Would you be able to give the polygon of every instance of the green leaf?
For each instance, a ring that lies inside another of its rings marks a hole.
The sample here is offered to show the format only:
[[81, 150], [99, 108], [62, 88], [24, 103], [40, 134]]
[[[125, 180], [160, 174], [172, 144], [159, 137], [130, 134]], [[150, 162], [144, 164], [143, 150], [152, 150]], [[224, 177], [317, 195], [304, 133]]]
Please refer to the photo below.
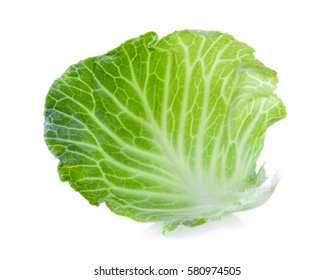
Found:
[[58, 79], [54, 81], [46, 98], [45, 111], [45, 140], [49, 149], [59, 160], [58, 172], [61, 180], [66, 181], [92, 204], [97, 205], [103, 202], [114, 212], [142, 222], [164, 222], [163, 232], [172, 230], [179, 225], [194, 226], [205, 223], [209, 219], [218, 219], [226, 214], [259, 206], [271, 196], [277, 182], [265, 184], [266, 176], [264, 168], [256, 172], [256, 163], [263, 147], [266, 128], [286, 116], [284, 104], [273, 92], [277, 82], [276, 73], [255, 59], [252, 48], [229, 35], [219, 32], [186, 30], [173, 33], [159, 40], [156, 34], [151, 32], [130, 40], [104, 55], [86, 59], [72, 66]]

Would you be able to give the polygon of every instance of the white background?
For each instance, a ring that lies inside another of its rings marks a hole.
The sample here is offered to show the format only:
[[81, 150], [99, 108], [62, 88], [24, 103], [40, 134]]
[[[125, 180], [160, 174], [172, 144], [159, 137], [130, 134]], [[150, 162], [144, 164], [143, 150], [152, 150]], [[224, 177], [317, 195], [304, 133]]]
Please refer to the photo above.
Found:
[[[213, 1], [174, 1], [98, 1], [2, 1], [0, 5], [0, 90], [1, 94], [0, 105], [0, 166], [0, 216], [0, 279], [72, 279], [129, 279], [125, 277], [93, 277], [93, 269], [99, 266], [128, 268], [149, 266], [185, 269], [189, 266], [242, 266], [242, 275], [224, 279], [258, 280], [307, 279], [335, 279], [335, 229], [335, 185], [334, 180], [335, 168], [334, 129], [335, 113], [334, 80], [335, 46], [334, 33], [335, 19], [332, 1]], [[92, 207], [66, 184], [59, 181], [56, 169], [57, 162], [49, 152], [43, 140], [43, 114], [44, 98], [53, 80], [62, 74], [69, 65], [88, 57], [105, 53], [128, 39], [149, 31], [156, 31], [160, 37], [184, 28], [219, 30], [233, 35], [256, 49], [256, 57], [278, 72], [280, 82], [276, 91], [287, 107], [288, 117], [269, 129], [261, 162], [266, 160], [269, 174], [281, 168], [282, 178], [272, 198], [262, 207], [193, 229], [181, 228], [163, 237], [160, 232], [161, 225], [143, 224], [113, 214], [104, 206]], [[186, 276], [168, 277], [150, 277], [150, 279], [194, 279]], [[200, 276], [195, 279], [220, 279], [210, 276]], [[130, 279], [148, 279], [148, 277], [134, 277]]]

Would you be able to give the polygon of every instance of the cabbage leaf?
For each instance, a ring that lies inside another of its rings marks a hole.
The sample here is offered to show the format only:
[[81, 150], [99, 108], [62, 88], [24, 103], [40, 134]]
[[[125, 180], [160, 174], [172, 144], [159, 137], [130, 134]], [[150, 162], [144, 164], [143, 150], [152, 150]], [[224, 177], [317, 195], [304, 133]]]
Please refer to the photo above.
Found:
[[115, 213], [143, 222], [164, 222], [163, 232], [170, 231], [180, 225], [193, 226], [202, 224], [210, 219], [215, 220], [229, 213], [251, 209], [264, 203], [271, 195], [275, 188], [277, 180], [268, 181], [264, 168], [256, 169], [257, 160], [263, 147], [266, 128], [286, 116], [285, 108], [282, 102], [274, 92], [277, 81], [276, 72], [266, 67], [254, 57], [252, 48], [227, 34], [213, 31], [183, 30], [168, 35], [159, 40], [156, 33], [150, 32], [126, 42], [106, 54], [86, 59], [69, 67], [63, 75], [54, 81], [47, 95], [45, 106], [45, 140], [50, 151], [59, 159], [58, 172], [61, 180], [67, 182], [93, 205], [104, 203]]

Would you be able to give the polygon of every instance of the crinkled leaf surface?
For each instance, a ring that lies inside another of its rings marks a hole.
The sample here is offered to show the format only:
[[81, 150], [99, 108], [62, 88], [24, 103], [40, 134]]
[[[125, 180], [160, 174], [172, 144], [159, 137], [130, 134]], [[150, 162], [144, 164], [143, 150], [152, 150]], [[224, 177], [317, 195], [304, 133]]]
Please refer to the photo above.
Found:
[[45, 112], [45, 140], [51, 152], [60, 160], [58, 170], [61, 181], [67, 181], [92, 204], [97, 205], [103, 202], [115, 213], [126, 216], [138, 221], [164, 222], [163, 232], [172, 230], [179, 225], [195, 226], [204, 223], [209, 219], [218, 219], [223, 215], [256, 207], [265, 202], [273, 192], [276, 182], [265, 184], [266, 176], [264, 169], [256, 170], [256, 162], [263, 147], [265, 132], [270, 125], [285, 117], [285, 106], [273, 92], [277, 81], [276, 73], [255, 59], [252, 48], [229, 35], [218, 32], [185, 30], [173, 33], [159, 40], [156, 34], [151, 32], [126, 42], [117, 48], [103, 55], [86, 59], [70, 67], [51, 87], [46, 99]]

